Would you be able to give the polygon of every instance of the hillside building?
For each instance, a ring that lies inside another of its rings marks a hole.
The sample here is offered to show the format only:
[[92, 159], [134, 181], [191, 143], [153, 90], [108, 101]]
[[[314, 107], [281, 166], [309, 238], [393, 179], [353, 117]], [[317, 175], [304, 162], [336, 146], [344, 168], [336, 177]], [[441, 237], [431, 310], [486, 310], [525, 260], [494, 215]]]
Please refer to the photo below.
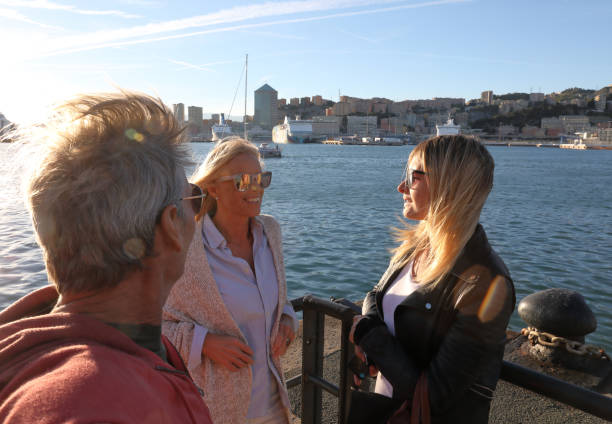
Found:
[[598, 137], [601, 144], [603, 144], [612, 145], [612, 128], [599, 128], [597, 131]]
[[529, 96], [529, 102], [533, 103], [536, 102], [541, 102], [545, 100], [546, 98], [545, 94], [543, 93], [530, 93]]
[[347, 134], [352, 135], [356, 134], [361, 136], [370, 135], [377, 135], [377, 116], [347, 116]]
[[559, 117], [564, 131], [567, 134], [572, 134], [576, 132], [581, 132], [585, 131], [589, 129], [591, 125], [588, 116], [580, 115], [563, 115]]
[[594, 98], [595, 109], [598, 111], [602, 112], [606, 110], [607, 102], [607, 96], [604, 94], [600, 94]]
[[483, 91], [481, 94], [481, 102], [488, 104], [492, 104], [493, 102], [493, 91], [491, 90], [487, 90], [489, 91]]
[[334, 116], [314, 116], [312, 119], [312, 130], [313, 136], [322, 137], [320, 138], [327, 137], [331, 138], [340, 135], [340, 129], [342, 117]]
[[346, 116], [352, 113], [352, 105], [347, 102], [338, 102], [333, 105], [332, 110], [333, 115], [338, 116]]

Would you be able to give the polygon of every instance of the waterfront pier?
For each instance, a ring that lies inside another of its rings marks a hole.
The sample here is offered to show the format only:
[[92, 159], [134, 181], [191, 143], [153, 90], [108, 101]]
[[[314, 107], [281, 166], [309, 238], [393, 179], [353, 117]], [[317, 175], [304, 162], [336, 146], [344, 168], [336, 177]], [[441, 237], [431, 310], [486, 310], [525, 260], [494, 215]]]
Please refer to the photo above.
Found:
[[[528, 343], [527, 337], [518, 332], [508, 331], [504, 358], [505, 364], [492, 401], [489, 422], [496, 424], [516, 424], [529, 422], [546, 423], [605, 423], [612, 418], [612, 394], [609, 386], [603, 395], [593, 391], [593, 387], [602, 383], [603, 379], [586, 372], [569, 369], [558, 363], [548, 363], [535, 360], [523, 350]], [[341, 369], [344, 358], [353, 356], [352, 346], [342, 339], [346, 331], [340, 319], [326, 315], [324, 319], [315, 321], [314, 325], [324, 336], [321, 344], [312, 337], [312, 327], [304, 333], [304, 320], [300, 321], [297, 337], [282, 359], [289, 390], [292, 413], [292, 424], [302, 423], [307, 424], [318, 422], [325, 424], [340, 423], [339, 398], [344, 394]], [[607, 420], [524, 388], [529, 387], [537, 391], [539, 384], [541, 390], [554, 394], [576, 405], [595, 406], [601, 417], [607, 415]], [[302, 389], [304, 382], [321, 384], [318, 395], [306, 396], [306, 401], [315, 406], [306, 408], [308, 416], [302, 421]], [[303, 363], [302, 350], [304, 346], [321, 352], [322, 363], [312, 358], [306, 358], [307, 363]], [[306, 297], [292, 301], [299, 310], [304, 301], [325, 305], [333, 303], [320, 299]], [[304, 369], [314, 367], [319, 369], [322, 377], [303, 378]], [[351, 314], [341, 305], [331, 306], [337, 317], [343, 314]], [[610, 374], [610, 361], [601, 363], [602, 372]], [[374, 379], [368, 379], [369, 390], [373, 389]], [[321, 421], [315, 419], [320, 407]], [[577, 386], [577, 393], [571, 392]], [[519, 384], [522, 379], [528, 381]]]

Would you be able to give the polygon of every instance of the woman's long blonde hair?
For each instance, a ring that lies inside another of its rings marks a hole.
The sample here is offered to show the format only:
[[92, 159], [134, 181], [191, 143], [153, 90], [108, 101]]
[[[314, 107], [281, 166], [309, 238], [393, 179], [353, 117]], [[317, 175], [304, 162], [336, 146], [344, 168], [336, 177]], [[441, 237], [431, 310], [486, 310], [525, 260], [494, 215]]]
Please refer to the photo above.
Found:
[[[224, 166], [241, 154], [247, 154], [257, 158], [263, 169], [263, 163], [261, 159], [259, 151], [256, 146], [240, 137], [234, 136], [232, 137], [227, 137], [217, 142], [216, 144], [206, 157], [205, 160], [191, 177], [191, 182], [199, 186], [205, 192], [207, 192], [207, 185], [211, 183], [219, 177], [219, 173]], [[217, 205], [216, 199], [211, 196], [206, 196], [201, 212], [196, 217], [197, 221], [201, 220], [206, 212], [212, 217], [216, 211]]]
[[418, 278], [421, 283], [437, 284], [453, 267], [458, 257], [472, 235], [478, 223], [481, 211], [493, 186], [494, 160], [484, 145], [474, 138], [457, 135], [430, 138], [416, 146], [410, 155], [408, 163], [414, 158], [420, 158], [429, 182], [430, 205], [425, 219], [414, 225], [407, 224], [406, 228], [396, 230], [396, 240], [402, 244], [393, 250], [392, 264], [403, 265], [422, 255]]

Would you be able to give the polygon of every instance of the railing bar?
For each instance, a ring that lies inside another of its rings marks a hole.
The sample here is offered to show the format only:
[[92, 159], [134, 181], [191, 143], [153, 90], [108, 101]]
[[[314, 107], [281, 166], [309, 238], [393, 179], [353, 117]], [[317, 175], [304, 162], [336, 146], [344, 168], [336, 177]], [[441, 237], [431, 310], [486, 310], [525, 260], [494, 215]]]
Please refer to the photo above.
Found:
[[329, 393], [337, 397], [339, 396], [339, 387], [321, 378], [314, 376], [310, 375], [306, 375], [305, 378], [306, 380], [323, 389]]
[[301, 374], [298, 375], [293, 377], [286, 381], [286, 386], [287, 388], [291, 388], [297, 386], [301, 384], [301, 380], [302, 376]]
[[355, 313], [352, 309], [346, 306], [336, 303], [322, 299], [319, 299], [309, 295], [303, 298], [303, 309], [316, 309], [317, 311], [341, 320], [347, 320], [352, 318]]
[[500, 378], [503, 380], [515, 385], [529, 390], [607, 420], [612, 420], [612, 399], [595, 392], [564, 381], [503, 360]]

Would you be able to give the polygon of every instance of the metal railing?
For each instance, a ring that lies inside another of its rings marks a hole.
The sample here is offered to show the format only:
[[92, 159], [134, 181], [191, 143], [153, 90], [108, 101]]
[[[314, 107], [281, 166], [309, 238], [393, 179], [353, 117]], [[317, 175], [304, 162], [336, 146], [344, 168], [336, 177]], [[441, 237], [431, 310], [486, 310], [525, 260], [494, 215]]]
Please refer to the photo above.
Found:
[[[322, 299], [309, 295], [291, 301], [295, 310], [303, 312], [302, 374], [287, 380], [287, 387], [302, 386], [301, 421], [305, 424], [320, 424], [322, 416], [322, 389], [338, 398], [338, 424], [346, 424], [350, 394], [350, 380], [351, 376], [348, 363], [353, 350], [348, 338], [352, 323], [353, 316], [359, 313], [359, 308], [349, 302], [340, 303]], [[612, 399], [598, 393], [532, 370], [507, 361], [503, 361], [500, 378], [507, 382], [607, 420], [612, 420]], [[324, 320], [326, 315], [341, 320], [341, 338], [339, 387], [323, 379]]]

